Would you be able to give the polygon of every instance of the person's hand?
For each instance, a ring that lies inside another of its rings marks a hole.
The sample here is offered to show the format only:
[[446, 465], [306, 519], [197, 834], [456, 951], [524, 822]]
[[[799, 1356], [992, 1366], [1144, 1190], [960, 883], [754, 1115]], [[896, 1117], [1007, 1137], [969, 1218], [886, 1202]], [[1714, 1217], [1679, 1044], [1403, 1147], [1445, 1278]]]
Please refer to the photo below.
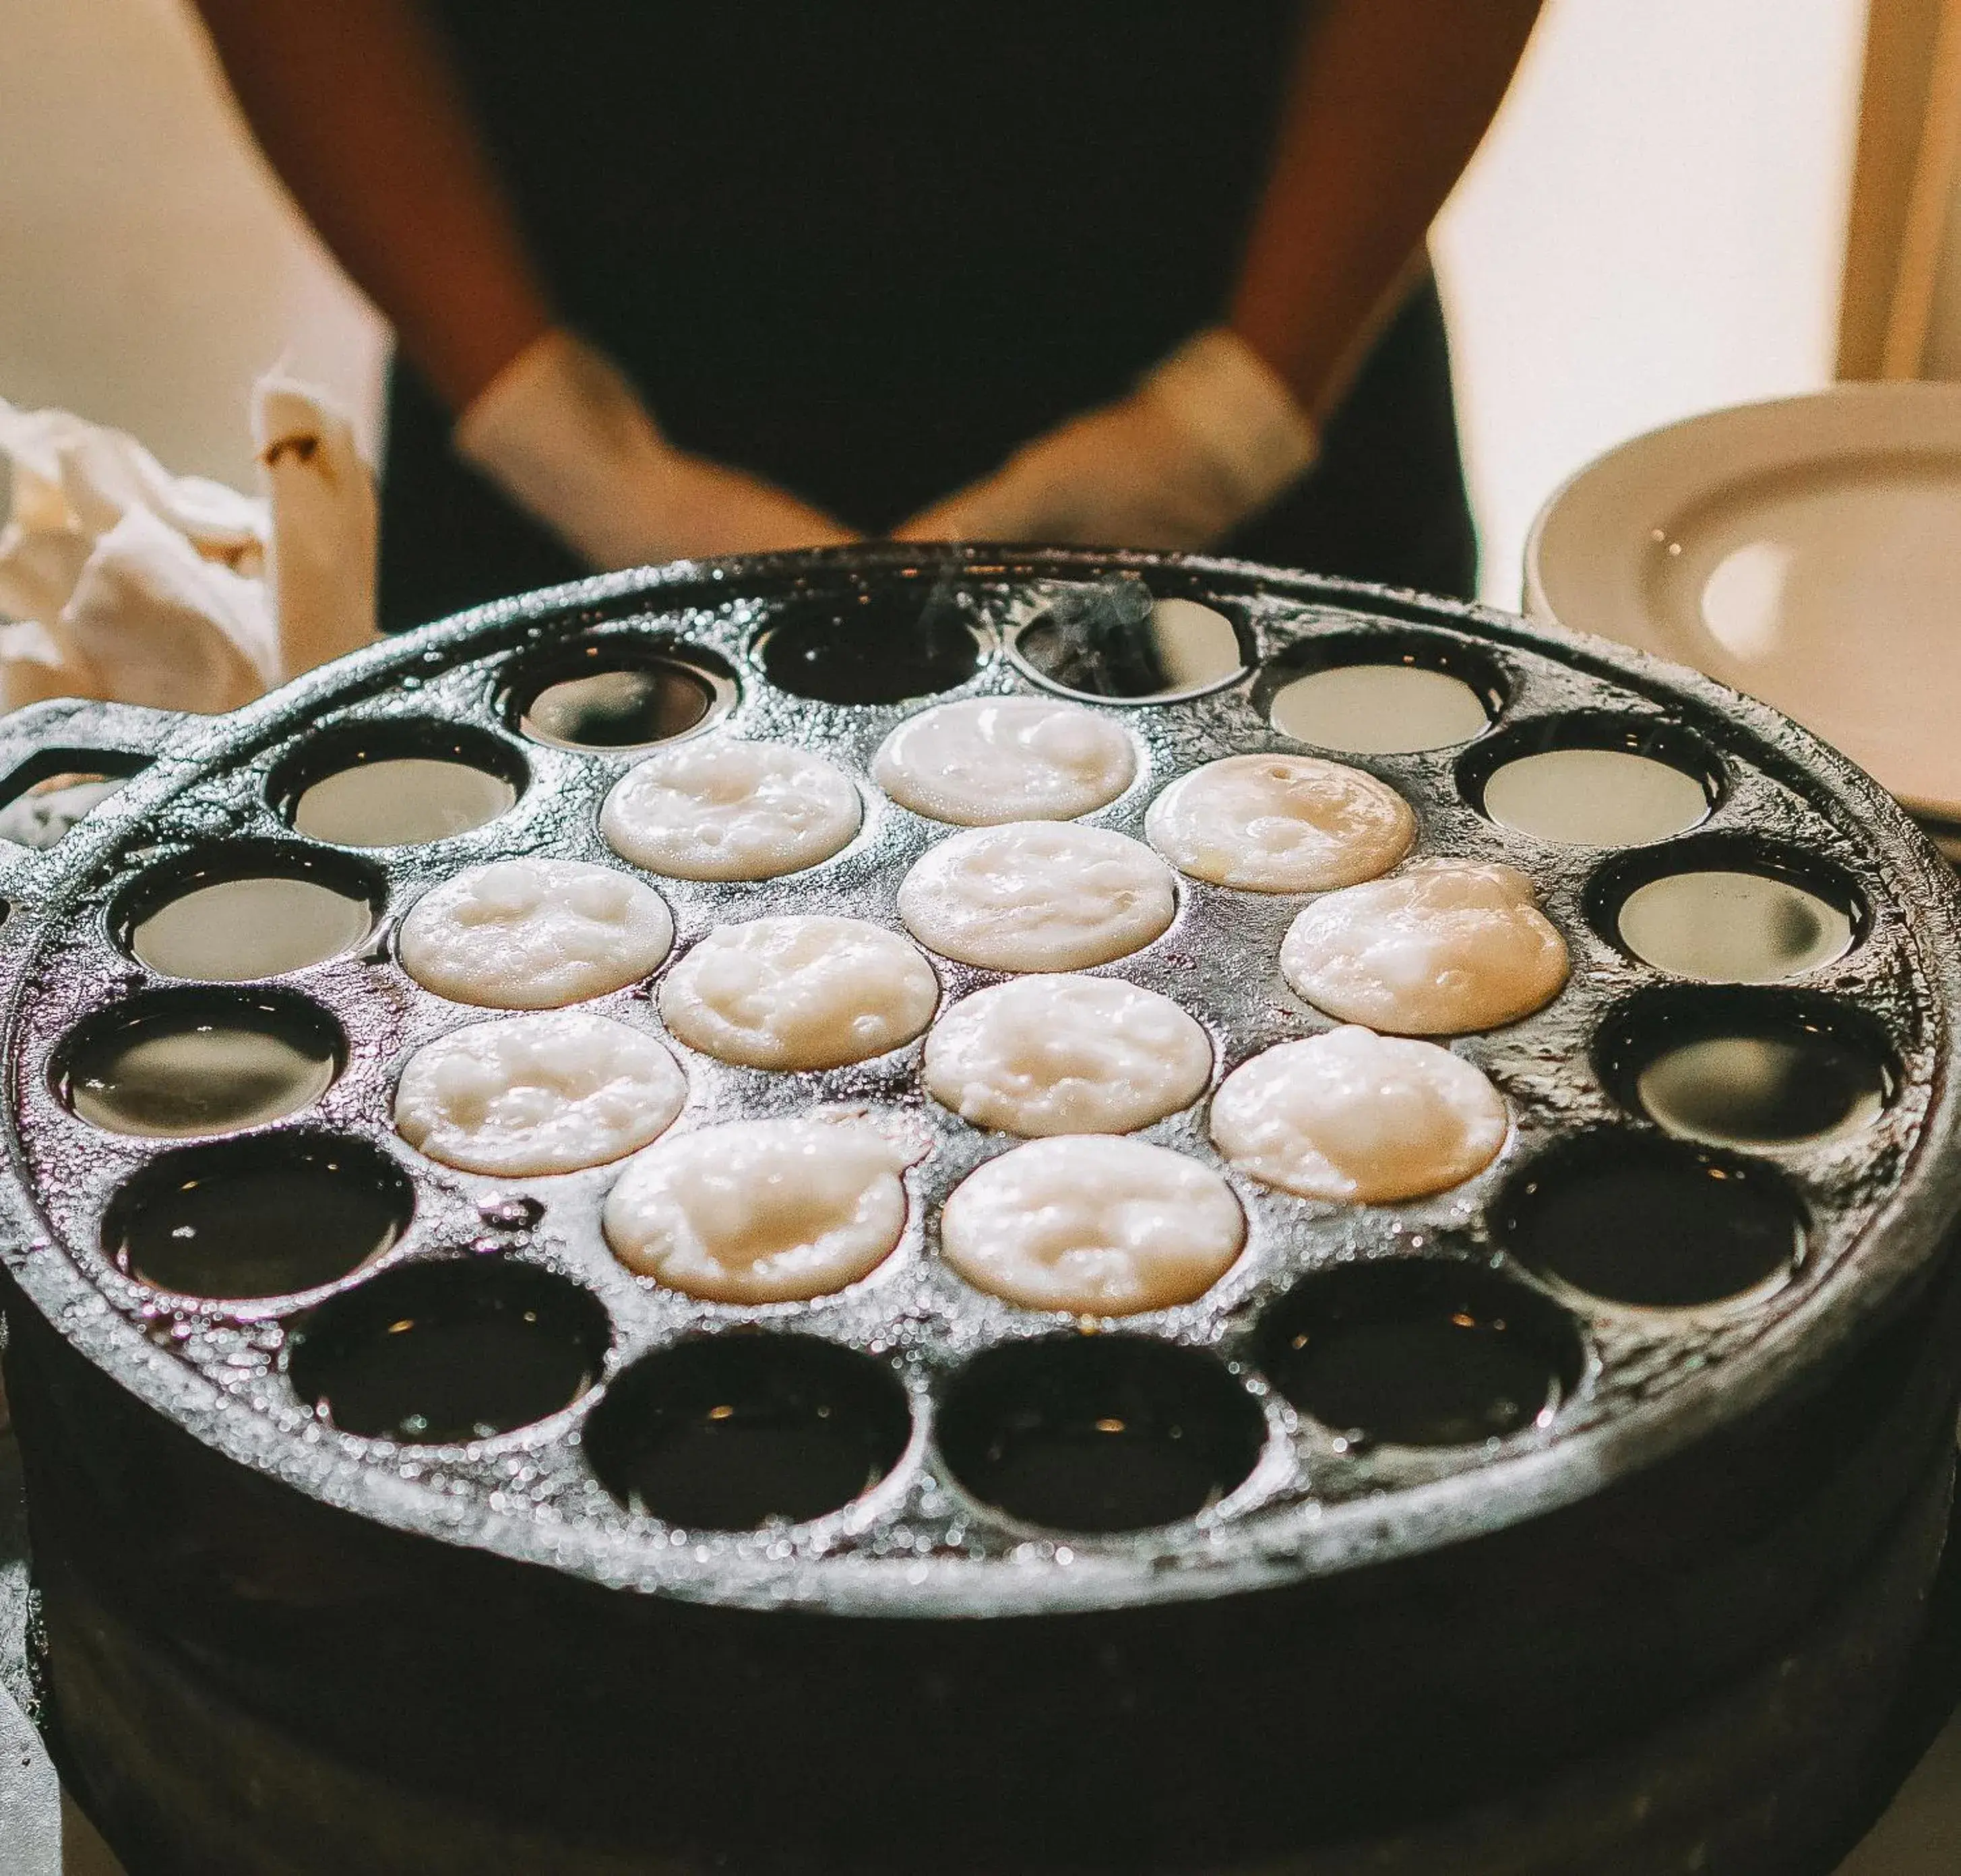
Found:
[[668, 443], [629, 383], [611, 361], [562, 329], [546, 333], [518, 355], [465, 409], [454, 432], [457, 451], [596, 569], [611, 570], [677, 558], [844, 544], [858, 537], [833, 518], [762, 479], [677, 449]]
[[1236, 334], [1223, 327], [1200, 333], [1146, 375], [1124, 399], [1076, 416], [1019, 450], [993, 474], [926, 509], [894, 531], [900, 539], [993, 541], [1184, 549], [1205, 547], [1267, 505], [1308, 468], [1316, 451], [1313, 429], [1280, 376]]

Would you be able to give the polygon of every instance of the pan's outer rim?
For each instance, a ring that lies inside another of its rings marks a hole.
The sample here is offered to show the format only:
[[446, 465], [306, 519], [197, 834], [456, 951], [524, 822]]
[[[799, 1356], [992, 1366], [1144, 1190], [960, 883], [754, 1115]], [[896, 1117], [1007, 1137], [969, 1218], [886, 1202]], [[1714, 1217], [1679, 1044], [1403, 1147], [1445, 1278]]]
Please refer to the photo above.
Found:
[[[1577, 669], [1729, 722], [1831, 783], [1908, 873], [1931, 1003], [1935, 1079], [1924, 1130], [1899, 1187], [1867, 1228], [1856, 1319], [1822, 1289], [1782, 1318], [1771, 1346], [1685, 1378], [1617, 1420], [1388, 1497], [1303, 1508], [1287, 1531], [1221, 1524], [1202, 1546], [1166, 1559], [1080, 1547], [1061, 1568], [1051, 1548], [1026, 1568], [948, 1558], [693, 1563], [685, 1547], [660, 1556], [611, 1534], [459, 1501], [435, 1488], [296, 1440], [255, 1415], [214, 1412], [219, 1392], [113, 1312], [55, 1239], [28, 1192], [21, 1144], [8, 1116], [0, 1196], [0, 1259], [14, 1290], [104, 1376], [228, 1458], [338, 1508], [410, 1535], [464, 1544], [519, 1563], [544, 1565], [611, 1588], [736, 1607], [891, 1618], [1055, 1614], [1204, 1599], [1287, 1586], [1481, 1537], [1558, 1509], [1682, 1450], [1853, 1346], [1910, 1302], [1939, 1265], [1961, 1204], [1961, 1093], [1953, 1073], [1955, 1013], [1961, 1009], [1961, 895], [1953, 873], [1897, 802], [1848, 760], [1759, 701], [1650, 654], [1463, 602], [1226, 559], [1124, 550], [885, 545], [694, 561], [607, 575], [480, 607], [353, 653], [286, 684], [227, 717], [159, 727], [160, 713], [141, 712], [152, 766], [59, 850], [0, 861], [0, 887], [21, 911], [0, 927], [0, 968], [8, 981], [5, 1029], [11, 1054], [40, 893], [109, 855], [150, 802], [208, 762], [260, 749], [320, 704], [371, 694], [442, 648], [471, 643], [479, 656], [541, 617], [566, 613], [590, 624], [689, 594], [709, 599], [862, 577], [1083, 578], [1116, 569], [1256, 587], [1264, 595], [1462, 631], [1526, 651], [1551, 652]], [[62, 735], [85, 737], [92, 710], [113, 725], [118, 706], [73, 708]]]

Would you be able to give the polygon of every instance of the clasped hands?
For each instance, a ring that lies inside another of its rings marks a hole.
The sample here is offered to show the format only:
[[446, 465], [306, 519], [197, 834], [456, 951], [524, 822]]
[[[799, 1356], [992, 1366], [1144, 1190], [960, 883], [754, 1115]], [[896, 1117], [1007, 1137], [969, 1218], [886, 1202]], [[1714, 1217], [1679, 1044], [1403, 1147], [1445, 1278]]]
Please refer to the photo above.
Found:
[[[917, 541], [978, 540], [1188, 549], [1207, 547], [1271, 502], [1306, 470], [1316, 453], [1314, 429], [1282, 378], [1239, 336], [1221, 327], [1199, 333], [1143, 376], [1125, 397], [1073, 416], [1014, 453], [997, 471], [927, 508], [894, 531], [894, 538]], [[466, 409], [454, 432], [458, 451], [595, 567], [607, 570], [681, 557], [841, 544], [860, 538], [840, 522], [764, 480], [674, 448], [617, 366], [572, 334], [556, 330], [533, 342]]]

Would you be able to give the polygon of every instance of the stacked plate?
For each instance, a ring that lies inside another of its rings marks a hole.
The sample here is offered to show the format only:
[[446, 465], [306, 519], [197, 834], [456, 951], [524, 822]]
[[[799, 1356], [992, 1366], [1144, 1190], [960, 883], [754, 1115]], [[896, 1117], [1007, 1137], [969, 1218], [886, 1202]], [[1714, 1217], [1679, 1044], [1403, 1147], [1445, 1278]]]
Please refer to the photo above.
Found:
[[1961, 740], [1953, 729], [1961, 690], [1961, 384], [1841, 384], [1816, 395], [1720, 410], [1635, 439], [1593, 461], [1554, 494], [1535, 523], [1526, 549], [1526, 610], [1540, 621], [1616, 639], [1701, 669], [1782, 710], [1852, 757], [1908, 806], [1952, 856], [1961, 850]]

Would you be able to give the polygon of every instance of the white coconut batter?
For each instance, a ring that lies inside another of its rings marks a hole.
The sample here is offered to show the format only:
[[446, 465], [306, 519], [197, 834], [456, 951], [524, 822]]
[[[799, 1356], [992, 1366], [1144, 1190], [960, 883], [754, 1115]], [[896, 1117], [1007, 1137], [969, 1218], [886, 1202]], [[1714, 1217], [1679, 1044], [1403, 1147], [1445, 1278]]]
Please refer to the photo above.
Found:
[[1432, 1042], [1382, 1037], [1360, 1026], [1348, 1026], [1279, 1045], [1252, 1058], [1227, 1077], [1212, 1104], [1212, 1138], [1229, 1160], [1264, 1183], [1306, 1198], [1354, 1203], [1389, 1203], [1445, 1190], [1483, 1169], [1503, 1147], [1510, 1123], [1503, 1096], [1476, 1067]]
[[866, 1276], [896, 1248], [906, 1224], [907, 1200], [901, 1174], [917, 1154], [866, 1122], [806, 1118], [742, 1121], [707, 1128], [661, 1143], [636, 1157], [614, 1188], [604, 1209], [604, 1231], [617, 1256], [631, 1269], [699, 1299], [744, 1304], [799, 1300], [830, 1294]]
[[674, 930], [668, 907], [653, 889], [611, 867], [563, 860], [528, 857], [485, 866], [458, 874], [423, 895], [403, 921], [397, 946], [400, 962], [419, 983], [451, 1000], [490, 1008], [534, 1010], [558, 1007], [622, 988], [658, 968], [671, 949]]
[[937, 1005], [940, 987], [932, 967], [917, 949], [897, 934], [863, 920], [833, 916], [783, 916], [717, 928], [680, 961], [661, 987], [660, 1009], [668, 1029], [686, 1044], [726, 1062], [786, 1071], [831, 1067], [864, 1060], [908, 1043], [926, 1029]]
[[707, 881], [758, 881], [806, 869], [829, 858], [850, 843], [861, 824], [862, 806], [856, 790], [844, 771], [821, 756], [788, 745], [710, 739], [681, 743], [649, 758], [628, 771], [609, 793], [600, 815], [601, 833], [616, 853], [652, 872], [676, 878]]
[[1140, 949], [1167, 929], [1176, 909], [1175, 889], [1171, 870], [1142, 844], [1109, 831], [1063, 823], [1027, 822], [968, 831], [933, 847], [912, 868], [898, 891], [900, 917], [920, 941], [941, 955], [985, 968], [1029, 972], [1072, 971], [1106, 963]]
[[1147, 1143], [1098, 1136], [1070, 1136], [1029, 1142], [984, 1164], [955, 1189], [942, 1208], [942, 1252], [946, 1262], [974, 1286], [1026, 1307], [1095, 1315], [1127, 1315], [1191, 1301], [1210, 1287], [1236, 1259], [1244, 1243], [1245, 1219], [1236, 1197], [1218, 1174], [1190, 1158]]
[[941, 704], [907, 720], [888, 736], [873, 761], [873, 776], [891, 799], [925, 816], [962, 825], [984, 826], [1021, 820], [1073, 818], [1108, 805], [1128, 787], [1136, 773], [1136, 755], [1130, 735], [1117, 721], [1077, 706], [1031, 697], [985, 697]]
[[485, 1023], [451, 1032], [426, 1045], [409, 1060], [397, 1087], [394, 1118], [398, 1133], [428, 1156], [461, 1169], [512, 1178], [544, 1176], [607, 1163], [649, 1144], [673, 1123], [687, 1098], [686, 1078], [668, 1049], [650, 1035], [591, 1011], [560, 1010]]
[[1121, 1134], [1148, 1125], [1197, 1099], [1210, 1077], [1213, 1049], [1204, 1029], [1169, 998], [1118, 980], [1070, 975], [1033, 975], [981, 990], [959, 1002], [929, 1032], [924, 1056], [924, 1082], [935, 1098], [973, 1125], [1028, 1137], [1076, 1134]]
[[1330, 894], [1307, 907], [1295, 920], [1283, 944], [1280, 963], [1287, 981], [1302, 997], [1341, 1020], [1405, 1035], [1452, 1034], [1494, 1027], [1519, 1019], [1550, 1002], [1566, 982], [1570, 964], [1564, 942], [1538, 908], [1530, 880], [1510, 866], [1439, 859], [1414, 863], [1392, 876]]
[[1180, 871], [1212, 883], [1251, 891], [1283, 893], [1325, 891], [1357, 884], [1386, 873], [1406, 855], [1415, 836], [1415, 818], [1407, 802], [1386, 784], [1356, 768], [1314, 758], [1283, 753], [1230, 757], [1205, 764], [1173, 783], [1153, 802], [1146, 820], [1146, 838]]

